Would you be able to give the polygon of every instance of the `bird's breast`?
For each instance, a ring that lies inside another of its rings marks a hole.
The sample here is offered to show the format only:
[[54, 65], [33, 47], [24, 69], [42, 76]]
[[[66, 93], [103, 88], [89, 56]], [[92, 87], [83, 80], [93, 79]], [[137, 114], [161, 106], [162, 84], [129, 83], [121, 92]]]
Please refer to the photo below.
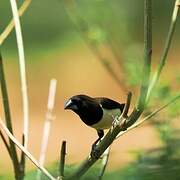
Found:
[[121, 112], [120, 109], [115, 109], [111, 110], [107, 109], [103, 109], [103, 115], [99, 122], [96, 123], [90, 126], [98, 130], [99, 129], [108, 129], [112, 126], [112, 122], [113, 122], [116, 116], [120, 116]]

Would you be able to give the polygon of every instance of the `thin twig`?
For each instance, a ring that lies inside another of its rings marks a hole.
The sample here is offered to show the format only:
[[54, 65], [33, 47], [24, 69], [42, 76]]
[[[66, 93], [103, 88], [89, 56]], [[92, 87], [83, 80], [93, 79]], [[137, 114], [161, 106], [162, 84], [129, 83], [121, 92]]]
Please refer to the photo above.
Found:
[[17, 5], [16, 0], [10, 0], [11, 4], [11, 5], [13, 16], [14, 21], [15, 25], [16, 36], [18, 49], [19, 59], [20, 72], [21, 84], [22, 99], [23, 105], [23, 117], [24, 125], [23, 129], [24, 139], [24, 145], [26, 149], [28, 144], [29, 124], [29, 105], [28, 101], [27, 84], [26, 76], [25, 59], [24, 49], [22, 33], [21, 29], [20, 20], [19, 18]]
[[132, 95], [132, 94], [130, 91], [127, 96], [127, 100], [126, 105], [122, 114], [123, 117], [126, 118], [128, 117], [128, 114], [130, 106]]
[[108, 163], [110, 152], [110, 145], [105, 151], [102, 156], [102, 160], [100, 161], [102, 161], [101, 166], [102, 166], [100, 170], [99, 177], [98, 175], [98, 180], [102, 180], [104, 174]]
[[[11, 32], [12, 31], [14, 27], [14, 23], [13, 19], [12, 19], [1, 34], [0, 37], [0, 45], [2, 45], [5, 40]], [[31, 2], [31, 0], [25, 0], [19, 9], [18, 14], [19, 12], [19, 17], [21, 17], [29, 6]]]
[[5, 125], [1, 119], [0, 120], [0, 128], [11, 140], [24, 154], [25, 152], [25, 154], [33, 164], [43, 172], [49, 179], [53, 180], [57, 179], [53, 177], [45, 168], [40, 165], [39, 164], [38, 162], [25, 147], [21, 145], [21, 144], [12, 134]]
[[[12, 122], [11, 117], [9, 101], [7, 89], [6, 80], [4, 70], [3, 61], [2, 56], [0, 51], [0, 80], [2, 96], [4, 110], [5, 118], [6, 123], [7, 127], [12, 134], [13, 134]], [[10, 155], [13, 165], [15, 173], [15, 177], [18, 178], [18, 177], [19, 171], [20, 173], [19, 166], [18, 157], [15, 145], [14, 144], [9, 138], [10, 149], [11, 155]]]
[[120, 132], [119, 135], [115, 138], [117, 139], [124, 134], [130, 131], [131, 130], [136, 128], [137, 127], [138, 127], [147, 120], [151, 118], [156, 115], [164, 109], [176, 101], [180, 98], [180, 95], [178, 95], [173, 98], [167, 103], [156, 110], [141, 120], [134, 124], [125, 131]]
[[177, 4], [180, 4], [180, 0], [176, 0], [175, 2], [174, 9], [173, 11], [171, 20], [169, 29], [165, 44], [160, 60], [159, 64], [155, 73], [154, 74], [149, 86], [148, 93], [146, 98], [146, 102], [148, 102], [152, 91], [155, 86], [156, 85], [158, 80], [159, 80], [160, 75], [165, 64], [167, 59], [167, 57], [170, 47], [174, 33], [175, 29], [180, 6]]
[[62, 177], [63, 179], [64, 175], [64, 171], [65, 163], [66, 147], [66, 141], [63, 141], [61, 147], [60, 161], [60, 165], [59, 169], [60, 177]]
[[[53, 111], [55, 100], [56, 89], [57, 81], [56, 79], [51, 79], [49, 88], [49, 92], [47, 108], [46, 118], [45, 118], [43, 134], [42, 138], [40, 154], [39, 159], [39, 164], [42, 166], [44, 166], [45, 159], [46, 155], [46, 151], [47, 151], [49, 137], [51, 125], [52, 121], [54, 118], [52, 113]], [[38, 170], [37, 175], [37, 180], [40, 180], [41, 178], [41, 171]]]

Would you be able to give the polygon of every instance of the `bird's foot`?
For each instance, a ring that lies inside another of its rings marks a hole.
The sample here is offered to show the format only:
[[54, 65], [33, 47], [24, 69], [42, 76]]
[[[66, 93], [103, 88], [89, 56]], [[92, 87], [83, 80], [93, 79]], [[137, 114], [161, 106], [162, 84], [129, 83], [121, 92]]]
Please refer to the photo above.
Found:
[[116, 126], [120, 126], [121, 127], [123, 131], [127, 130], [126, 123], [126, 119], [125, 118], [121, 121], [119, 121], [119, 117], [120, 118], [118, 115], [117, 117], [115, 117], [113, 122], [112, 125], [114, 129]]
[[92, 146], [91, 152], [90, 155], [92, 158], [99, 159], [100, 157], [100, 150], [97, 149], [97, 145], [95, 142]]
[[119, 123], [119, 116], [117, 116], [113, 118], [114, 120], [112, 124], [113, 128], [117, 126]]

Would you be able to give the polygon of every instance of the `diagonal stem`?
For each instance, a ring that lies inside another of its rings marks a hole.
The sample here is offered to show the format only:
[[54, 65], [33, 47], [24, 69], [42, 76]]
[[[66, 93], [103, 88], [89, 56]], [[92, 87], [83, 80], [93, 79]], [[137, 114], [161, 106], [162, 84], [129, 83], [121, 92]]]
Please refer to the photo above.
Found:
[[113, 68], [106, 58], [104, 58], [103, 54], [101, 52], [97, 46], [97, 45], [92, 42], [88, 37], [85, 31], [84, 25], [87, 29], [88, 27], [86, 26], [88, 26], [86, 22], [78, 15], [80, 14], [74, 13], [74, 15], [71, 15], [71, 11], [77, 12], [77, 10], [74, 10], [76, 7], [75, 3], [73, 8], [69, 8], [68, 5], [65, 0], [64, 1], [64, 2], [67, 13], [76, 29], [79, 34], [86, 44], [89, 49], [104, 67], [107, 71], [121, 88], [124, 83], [117, 75], [114, 71]]
[[[0, 129], [3, 130], [4, 134], [5, 132], [6, 134], [9, 138], [13, 144], [17, 145], [17, 146], [29, 159], [35, 166], [41, 170], [44, 174], [45, 175], [51, 180], [55, 180], [57, 179], [53, 177], [43, 166], [39, 165], [38, 161], [34, 158], [28, 150], [23, 146], [21, 144], [13, 135], [8, 129], [0, 118]], [[19, 180], [19, 178], [17, 179]]]
[[125, 131], [123, 131], [120, 133], [119, 134], [116, 138], [117, 139], [124, 134], [131, 130], [136, 129], [134, 128], [138, 127], [143, 123], [149, 119], [153, 117], [163, 110], [164, 109], [176, 101], [180, 99], [180, 94], [178, 95], [173, 98], [167, 103], [156, 110], [152, 112], [152, 113], [145, 117], [141, 120], [134, 124], [129, 128]]
[[[5, 40], [9, 35], [13, 29], [14, 27], [14, 23], [13, 19], [12, 19], [1, 34], [0, 35], [0, 45], [2, 45]], [[20, 17], [21, 17], [29, 6], [31, 2], [31, 0], [25, 0], [22, 5], [19, 9], [19, 10], [18, 12]]]

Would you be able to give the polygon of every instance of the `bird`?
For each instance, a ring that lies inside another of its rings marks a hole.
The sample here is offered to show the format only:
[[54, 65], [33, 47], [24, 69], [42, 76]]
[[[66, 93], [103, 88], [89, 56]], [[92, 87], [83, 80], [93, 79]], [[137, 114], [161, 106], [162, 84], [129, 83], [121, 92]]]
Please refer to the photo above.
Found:
[[112, 125], [113, 122], [116, 117], [121, 115], [125, 106], [125, 103], [120, 103], [108, 98], [104, 97], [94, 97], [94, 98], [87, 95], [81, 94], [79, 95], [75, 95], [70, 98], [65, 102], [64, 109], [66, 110], [70, 110], [77, 114], [84, 123], [88, 126], [93, 128], [97, 131], [98, 137], [98, 138], [93, 144], [93, 146], [97, 146], [95, 145], [103, 138], [105, 129], [109, 129]]

